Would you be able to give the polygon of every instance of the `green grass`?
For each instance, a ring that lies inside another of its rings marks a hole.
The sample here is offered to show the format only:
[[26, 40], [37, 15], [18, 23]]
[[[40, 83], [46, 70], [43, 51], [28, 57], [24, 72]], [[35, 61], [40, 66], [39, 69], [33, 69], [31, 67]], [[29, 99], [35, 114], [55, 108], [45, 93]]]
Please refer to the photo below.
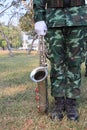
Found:
[[[84, 78], [85, 69], [84, 62], [82, 65], [82, 83], [81, 92], [82, 90], [80, 101], [78, 101], [79, 104], [78, 109], [80, 114], [80, 118], [78, 122], [71, 121], [67, 120], [66, 114], [64, 118], [61, 122], [55, 121], [55, 122], [50, 119], [50, 114], [47, 115], [38, 113], [37, 108], [36, 110], [35, 93], [34, 91], [36, 84], [31, 81], [29, 76], [31, 71], [35, 68], [38, 67], [38, 55], [29, 55], [21, 53], [17, 53], [14, 57], [10, 57], [6, 54], [3, 55], [3, 54], [4, 53], [0, 54], [0, 130], [87, 130], [87, 79], [85, 76]], [[50, 107], [51, 107], [53, 100], [53, 99], [50, 94], [50, 87], [49, 88], [49, 97]], [[50, 86], [50, 82], [49, 85]]]

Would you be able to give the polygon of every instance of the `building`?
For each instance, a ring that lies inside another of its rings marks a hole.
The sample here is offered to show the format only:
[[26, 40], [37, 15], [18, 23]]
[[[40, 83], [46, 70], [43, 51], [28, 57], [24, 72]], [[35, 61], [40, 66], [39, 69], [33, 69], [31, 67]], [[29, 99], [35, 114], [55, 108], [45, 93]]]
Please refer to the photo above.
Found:
[[33, 43], [33, 38], [25, 34], [27, 33], [23, 32], [23, 40], [22, 49], [27, 49], [31, 48], [32, 45], [32, 50], [37, 50], [38, 51], [39, 40], [37, 38]]

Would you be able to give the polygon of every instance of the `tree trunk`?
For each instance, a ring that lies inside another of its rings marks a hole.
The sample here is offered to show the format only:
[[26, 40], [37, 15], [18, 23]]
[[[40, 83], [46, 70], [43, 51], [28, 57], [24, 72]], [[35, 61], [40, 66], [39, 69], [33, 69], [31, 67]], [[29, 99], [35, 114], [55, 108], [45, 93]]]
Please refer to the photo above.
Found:
[[34, 37], [30, 47], [28, 50], [28, 56], [30, 54], [33, 46], [34, 41], [37, 39], [38, 35], [34, 35], [36, 36]]
[[10, 46], [10, 41], [3, 31], [0, 31], [1, 34], [3, 38], [3, 40], [4, 38], [7, 44], [7, 46], [9, 53], [10, 56], [13, 56], [12, 50]]

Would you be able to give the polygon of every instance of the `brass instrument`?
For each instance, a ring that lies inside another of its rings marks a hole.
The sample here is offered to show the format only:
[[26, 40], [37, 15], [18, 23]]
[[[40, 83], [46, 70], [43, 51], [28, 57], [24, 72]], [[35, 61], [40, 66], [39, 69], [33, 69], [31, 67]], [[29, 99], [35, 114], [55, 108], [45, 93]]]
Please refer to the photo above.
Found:
[[48, 95], [47, 88], [48, 84], [47, 77], [48, 73], [47, 68], [46, 58], [45, 51], [44, 37], [42, 36], [40, 36], [39, 39], [39, 52], [40, 60], [39, 62], [40, 66], [36, 68], [31, 72], [30, 77], [32, 80], [33, 81], [37, 83], [37, 87], [35, 89], [36, 97], [37, 107], [40, 113], [41, 112], [45, 112], [45, 114], [48, 110]]

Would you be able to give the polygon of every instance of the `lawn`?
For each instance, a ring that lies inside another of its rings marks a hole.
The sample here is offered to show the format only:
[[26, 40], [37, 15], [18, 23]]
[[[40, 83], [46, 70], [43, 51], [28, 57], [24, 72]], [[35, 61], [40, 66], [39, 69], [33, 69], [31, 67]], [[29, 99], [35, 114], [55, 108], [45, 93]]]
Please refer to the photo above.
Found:
[[[22, 52], [18, 53], [14, 53], [16, 54], [12, 57], [11, 57], [6, 53], [0, 53], [0, 130], [87, 130], [87, 79], [85, 76], [84, 78], [85, 69], [84, 62], [82, 65], [82, 85], [81, 89], [82, 91], [80, 100], [78, 102], [78, 109], [80, 114], [80, 118], [78, 122], [71, 121], [67, 120], [67, 118], [65, 115], [64, 118], [61, 122], [57, 121], [52, 121], [50, 118], [50, 113], [49, 111], [48, 115], [39, 113], [36, 108], [35, 93], [34, 91], [35, 89], [36, 84], [35, 83], [31, 81], [29, 76], [31, 71], [35, 68], [39, 66], [38, 63], [39, 63], [38, 54], [34, 55], [27, 55], [27, 53], [23, 53]], [[53, 99], [50, 94], [50, 81], [48, 86], [49, 86], [48, 90], [49, 96], [49, 100], [50, 108], [53, 103]], [[49, 74], [48, 77], [49, 79]]]

